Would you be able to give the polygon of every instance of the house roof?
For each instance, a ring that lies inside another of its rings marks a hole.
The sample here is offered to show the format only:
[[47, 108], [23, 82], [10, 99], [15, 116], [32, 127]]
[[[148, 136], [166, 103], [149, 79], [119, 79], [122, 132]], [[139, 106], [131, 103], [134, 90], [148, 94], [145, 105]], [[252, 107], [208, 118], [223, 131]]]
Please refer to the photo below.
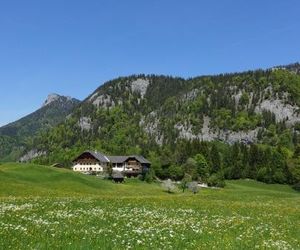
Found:
[[144, 164], [151, 164], [151, 162], [149, 161], [144, 157], [140, 155], [134, 155], [136, 156], [132, 156], [134, 157], [140, 162]]
[[75, 159], [73, 160], [75, 161], [82, 155], [86, 153], [91, 154], [93, 157], [101, 162], [108, 163], [109, 161], [109, 159], [103, 154], [99, 152], [95, 151], [89, 151], [91, 150], [87, 151], [86, 151], [81, 154]]
[[121, 156], [107, 156], [99, 152], [95, 151], [90, 151], [90, 150], [84, 152], [73, 161], [76, 161], [82, 154], [87, 153], [91, 154], [94, 157], [101, 162], [107, 163], [111, 162], [112, 163], [122, 163], [126, 161], [131, 158], [135, 158], [138, 161], [143, 164], [151, 164], [147, 159], [140, 155]]
[[127, 156], [108, 156], [108, 160], [109, 159], [111, 163], [121, 163], [125, 162], [128, 158]]
[[147, 159], [142, 156], [138, 155], [131, 155], [129, 156], [107, 156], [109, 159], [111, 163], [122, 163], [126, 161], [131, 158], [135, 158], [138, 161], [143, 164], [150, 164], [150, 163]]

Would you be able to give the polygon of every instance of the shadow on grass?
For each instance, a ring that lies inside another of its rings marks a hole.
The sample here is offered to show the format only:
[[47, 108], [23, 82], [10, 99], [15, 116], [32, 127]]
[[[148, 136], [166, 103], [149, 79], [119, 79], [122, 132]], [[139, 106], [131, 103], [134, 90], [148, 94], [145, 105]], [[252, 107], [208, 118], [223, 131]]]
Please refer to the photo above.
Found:
[[174, 195], [178, 193], [176, 192], [172, 192], [165, 190], [161, 191], [163, 192], [171, 195]]

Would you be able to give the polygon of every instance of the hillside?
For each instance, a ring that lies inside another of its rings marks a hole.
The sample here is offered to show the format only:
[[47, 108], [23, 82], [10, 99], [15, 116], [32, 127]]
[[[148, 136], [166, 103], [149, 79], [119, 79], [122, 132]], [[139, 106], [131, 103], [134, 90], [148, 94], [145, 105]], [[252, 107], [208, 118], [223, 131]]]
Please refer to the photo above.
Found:
[[[57, 125], [65, 120], [68, 114], [79, 104], [79, 100], [69, 97], [62, 96], [55, 94], [50, 94], [46, 100], [41, 108], [34, 112], [24, 117], [19, 120], [9, 124], [0, 128], [0, 160], [9, 161], [18, 160], [23, 153], [24, 155], [24, 147], [30, 140], [31, 142], [33, 136], [40, 132], [51, 128]], [[37, 156], [40, 154], [36, 152], [31, 152], [31, 156]]]
[[32, 164], [10, 163], [6, 163], [1, 165], [0, 166], [0, 198], [12, 196], [19, 197], [32, 197], [36, 196], [55, 197], [86, 196], [114, 196], [117, 194], [125, 196], [153, 195], [158, 192], [162, 191], [158, 185], [148, 185], [140, 181], [136, 180], [129, 181], [122, 185], [116, 185], [110, 181], [106, 181], [94, 176], [87, 176], [80, 173], [76, 173], [70, 170]]
[[[181, 179], [186, 172], [195, 179], [201, 177], [203, 181], [215, 174], [220, 178], [232, 179], [251, 178], [270, 183], [300, 183], [299, 159], [300, 153], [299, 135], [300, 125], [300, 86], [299, 63], [265, 70], [259, 70], [211, 76], [205, 76], [188, 79], [151, 75], [136, 75], [118, 78], [102, 85], [82, 102], [63, 123], [51, 129], [38, 134], [31, 142], [26, 145], [27, 151], [45, 152], [46, 154], [35, 159], [34, 162], [45, 164], [60, 162], [69, 167], [72, 159], [83, 150], [94, 149], [110, 154], [143, 154], [153, 162], [153, 169], [160, 178]], [[200, 154], [195, 161], [196, 154]]]
[[299, 225], [300, 217], [300, 195], [286, 185], [271, 185], [249, 180], [227, 181], [227, 186], [223, 189], [201, 189], [199, 193], [195, 195], [188, 191], [184, 193], [180, 190], [172, 194], [167, 193], [157, 184], [148, 184], [144, 182], [130, 179], [124, 184], [117, 184], [91, 176], [87, 176], [67, 170], [30, 164], [5, 164], [0, 166], [0, 249], [26, 249], [30, 248], [49, 249], [71, 249], [86, 248], [122, 249], [125, 247], [135, 249], [146, 249], [150, 246], [154, 249], [193, 249], [197, 248], [238, 249], [298, 249], [300, 245], [300, 229]]
[[[136, 179], [126, 179], [124, 183], [119, 185], [109, 180], [103, 180], [99, 177], [86, 175], [62, 168], [58, 168], [33, 164], [15, 163], [5, 163], [0, 165], [0, 198], [9, 197], [34, 197], [38, 196], [53, 197], [63, 197], [84, 196], [95, 197], [117, 197], [121, 195], [123, 197], [147, 197], [155, 199], [155, 197], [169, 196], [158, 183], [149, 184]], [[237, 181], [227, 181], [227, 186], [221, 190], [208, 189], [201, 190], [206, 194], [212, 195], [212, 197], [221, 197], [225, 192], [227, 197], [223, 197], [224, 200], [232, 200], [241, 199], [246, 200], [261, 196], [292, 198], [300, 199], [300, 194], [287, 185], [271, 184], [266, 184], [250, 180], [239, 180]], [[182, 191], [178, 189], [176, 192], [180, 197]], [[248, 198], [244, 194], [252, 194]]]
[[[151, 75], [135, 75], [127, 77], [121, 77], [105, 83], [98, 88], [81, 103], [74, 105], [60, 116], [56, 113], [63, 110], [58, 102], [58, 110], [50, 108], [58, 101], [53, 97], [51, 102], [33, 115], [18, 122], [1, 129], [1, 151], [2, 159], [9, 160], [19, 159], [27, 161], [33, 158], [33, 162], [41, 164], [63, 163], [68, 168], [71, 164], [71, 160], [81, 152], [88, 149], [97, 150], [111, 155], [138, 154], [144, 155], [152, 161], [153, 169], [158, 177], [179, 180], [187, 173], [194, 179], [200, 178], [206, 182], [212, 176], [211, 182], [216, 183], [216, 179], [229, 179], [250, 178], [269, 183], [286, 183], [293, 184], [300, 183], [300, 86], [299, 63], [267, 69], [211, 76], [204, 76], [188, 79]], [[31, 121], [38, 127], [32, 130]]]

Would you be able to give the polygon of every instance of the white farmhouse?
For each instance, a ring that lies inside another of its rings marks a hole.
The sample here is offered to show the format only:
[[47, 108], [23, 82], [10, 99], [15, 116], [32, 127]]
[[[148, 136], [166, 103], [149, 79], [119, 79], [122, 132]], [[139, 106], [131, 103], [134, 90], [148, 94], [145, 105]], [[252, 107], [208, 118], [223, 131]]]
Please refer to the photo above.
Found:
[[107, 156], [99, 152], [95, 151], [85, 151], [73, 160], [73, 171], [81, 172], [83, 173], [102, 172], [106, 170], [111, 167], [114, 172], [120, 172], [127, 176], [136, 176], [146, 171], [150, 168], [151, 164], [149, 161], [142, 156], [138, 155], [122, 156]]

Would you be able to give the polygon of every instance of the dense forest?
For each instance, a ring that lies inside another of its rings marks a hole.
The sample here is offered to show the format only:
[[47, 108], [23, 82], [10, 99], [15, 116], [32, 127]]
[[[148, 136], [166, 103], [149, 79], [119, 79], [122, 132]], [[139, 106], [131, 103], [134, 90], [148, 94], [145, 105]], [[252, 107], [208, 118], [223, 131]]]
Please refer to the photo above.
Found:
[[300, 88], [299, 63], [285, 67], [280, 67], [267, 70], [260, 70], [212, 76], [205, 76], [188, 79], [151, 75], [135, 75], [128, 77], [122, 77], [108, 82], [101, 86], [72, 112], [63, 123], [50, 129], [43, 130], [26, 142], [24, 151], [37, 150], [46, 154], [32, 160], [37, 163], [48, 164], [59, 162], [69, 167], [73, 158], [83, 150], [91, 149], [110, 154], [141, 154], [149, 158], [153, 166], [150, 175], [177, 180], [185, 178], [200, 179], [213, 185], [222, 186], [224, 179], [250, 178], [269, 183], [288, 183], [299, 187], [300, 179], [300, 108]]

